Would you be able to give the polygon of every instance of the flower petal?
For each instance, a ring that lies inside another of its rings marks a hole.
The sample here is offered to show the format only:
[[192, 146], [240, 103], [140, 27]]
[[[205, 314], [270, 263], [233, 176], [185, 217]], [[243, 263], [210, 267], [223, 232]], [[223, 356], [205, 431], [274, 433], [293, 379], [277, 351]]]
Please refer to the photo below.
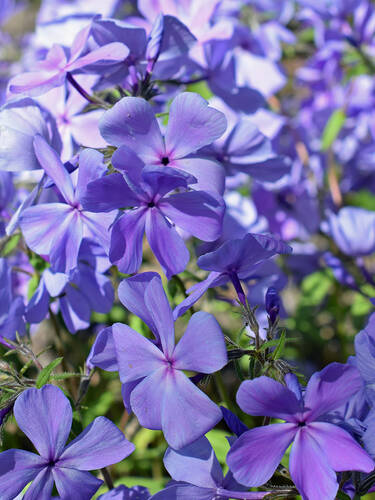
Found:
[[49, 255], [51, 263], [52, 270], [58, 272], [67, 273], [73, 268], [77, 267], [77, 261], [80, 247], [83, 235], [83, 229], [81, 217], [78, 211], [73, 209], [64, 220], [59, 233], [54, 239]]
[[70, 432], [72, 421], [72, 410], [68, 400], [60, 389], [51, 385], [46, 385], [40, 389], [30, 388], [23, 392], [17, 399], [14, 406], [14, 414], [17, 422], [20, 428], [32, 442], [42, 457], [48, 460], [54, 460], [58, 458], [64, 447]]
[[86, 500], [92, 497], [103, 483], [103, 482], [89, 473], [70, 468], [54, 467], [53, 474], [57, 489], [59, 494], [62, 499], [74, 498], [74, 500]]
[[222, 195], [225, 189], [225, 170], [219, 163], [208, 158], [191, 156], [175, 160], [170, 165], [194, 176], [198, 181], [194, 184], [190, 187], [195, 190], [210, 191], [214, 191]]
[[174, 365], [175, 369], [196, 371], [202, 373], [212, 373], [221, 369], [228, 362], [224, 337], [220, 326], [212, 314], [201, 311], [199, 311], [190, 318], [188, 325], [184, 334], [178, 343], [173, 353]]
[[157, 163], [163, 155], [164, 145], [161, 133], [151, 105], [146, 100], [136, 97], [124, 97], [105, 113], [101, 119], [99, 125], [100, 130], [103, 137], [109, 144], [116, 146], [126, 145], [131, 149], [146, 163]]
[[104, 175], [106, 171], [106, 167], [103, 161], [104, 155], [93, 149], [86, 148], [79, 155], [79, 162], [78, 175], [76, 189], [76, 194], [79, 201], [83, 197], [87, 188], [88, 184], [96, 179], [100, 178]]
[[34, 139], [34, 150], [40, 164], [59, 190], [67, 203], [74, 203], [74, 198], [75, 200], [73, 185], [69, 174], [56, 152], [51, 147], [43, 137], [37, 134]]
[[59, 459], [58, 463], [58, 467], [65, 467], [88, 471], [102, 468], [121, 461], [133, 452], [135, 448], [133, 444], [128, 441], [118, 427], [105, 417], [99, 416], [89, 426], [66, 447]]
[[374, 462], [367, 453], [355, 440], [347, 431], [335, 425], [324, 422], [312, 422], [307, 428], [308, 433], [318, 444], [333, 470], [338, 471], [352, 471], [371, 472], [375, 466]]
[[165, 136], [165, 140], [167, 156], [171, 156], [175, 159], [181, 158], [211, 143], [220, 137], [225, 131], [227, 124], [225, 115], [219, 111], [210, 107], [206, 101], [198, 94], [189, 92], [185, 92], [178, 95], [171, 104], [167, 131]]
[[248, 380], [243, 382], [238, 390], [236, 399], [238, 404], [243, 411], [251, 415], [258, 416], [266, 416], [283, 419], [292, 422], [297, 422], [295, 414], [302, 412], [302, 407], [300, 403], [293, 392], [275, 380], [265, 376], [261, 376], [252, 380]]
[[189, 259], [189, 252], [182, 239], [174, 228], [155, 206], [147, 211], [146, 222], [145, 228], [147, 239], [153, 252], [161, 265], [168, 279], [173, 275], [182, 272], [188, 263]]
[[234, 443], [227, 456], [227, 463], [235, 478], [239, 483], [250, 486], [258, 486], [262, 485], [271, 478], [282, 458], [286, 450], [292, 441], [298, 428], [295, 424], [272, 424], [265, 426], [252, 429], [242, 434]]
[[88, 184], [84, 195], [81, 200], [83, 209], [94, 212], [107, 212], [121, 208], [137, 206], [139, 205], [139, 200], [135, 193], [130, 189], [123, 177], [120, 173], [114, 173], [104, 177], [94, 180]]
[[118, 371], [117, 355], [113, 337], [112, 327], [108, 327], [100, 331], [96, 338], [89, 355], [88, 360], [91, 364], [100, 368], [107, 371]]
[[186, 375], [177, 370], [168, 370], [165, 375], [163, 383], [162, 429], [166, 440], [171, 447], [175, 449], [181, 448], [191, 443], [213, 428], [222, 418], [222, 414], [218, 406], [210, 400], [210, 398], [188, 379]]
[[297, 432], [290, 454], [289, 466], [290, 474], [298, 490], [303, 497], [310, 500], [335, 499], [338, 488], [337, 478], [335, 473], [328, 462], [326, 456], [314, 440], [310, 437], [306, 426]]
[[50, 500], [52, 492], [54, 481], [53, 475], [50, 467], [46, 467], [41, 470], [30, 486], [27, 490], [22, 500]]
[[122, 383], [133, 381], [148, 376], [161, 367], [168, 366], [163, 352], [154, 345], [151, 341], [132, 329], [127, 325], [116, 323], [112, 326], [113, 338], [116, 351], [120, 377]]
[[13, 500], [23, 489], [29, 482], [33, 480], [44, 467], [45, 462], [42, 458], [35, 454], [27, 451], [15, 449], [11, 449], [0, 453], [0, 471], [1, 493], [3, 500]]
[[166, 367], [161, 367], [142, 380], [131, 392], [130, 397], [130, 403], [131, 407], [138, 419], [141, 426], [149, 429], [158, 430], [162, 430], [162, 409], [164, 392], [165, 388], [164, 387], [166, 375]]

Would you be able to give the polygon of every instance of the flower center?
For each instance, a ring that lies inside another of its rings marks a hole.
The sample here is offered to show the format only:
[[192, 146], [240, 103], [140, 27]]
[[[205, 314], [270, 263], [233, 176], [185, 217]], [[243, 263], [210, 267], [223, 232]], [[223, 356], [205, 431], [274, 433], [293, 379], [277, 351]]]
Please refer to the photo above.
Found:
[[161, 159], [161, 163], [165, 166], [169, 164], [169, 159], [168, 157], [164, 157]]

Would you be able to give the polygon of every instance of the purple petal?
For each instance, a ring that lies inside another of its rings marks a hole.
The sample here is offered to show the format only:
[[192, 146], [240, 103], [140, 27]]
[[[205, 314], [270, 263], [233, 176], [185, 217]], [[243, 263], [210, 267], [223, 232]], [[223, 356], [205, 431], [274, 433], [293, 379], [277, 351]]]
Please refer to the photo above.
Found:
[[118, 427], [112, 423], [109, 419], [101, 416], [96, 418], [85, 430], [66, 447], [59, 459], [58, 463], [58, 467], [63, 467], [74, 468], [85, 471], [99, 469], [121, 461], [133, 452], [135, 448], [133, 444], [128, 441]]
[[175, 449], [181, 448], [193, 442], [210, 430], [222, 419], [222, 414], [218, 406], [210, 400], [210, 398], [188, 379], [186, 375], [177, 370], [168, 370], [165, 374], [163, 385], [162, 428], [165, 438], [171, 447]]
[[221, 165], [212, 159], [197, 157], [188, 157], [172, 161], [172, 166], [182, 170], [194, 176], [198, 180], [195, 184], [191, 186], [194, 189], [205, 191], [214, 191], [222, 195], [225, 189], [225, 170]]
[[84, 195], [81, 201], [84, 209], [94, 212], [106, 212], [121, 208], [137, 206], [139, 205], [140, 201], [137, 196], [129, 187], [121, 174], [117, 173], [114, 173], [93, 181], [88, 184]]
[[216, 496], [215, 491], [211, 488], [206, 488], [198, 487], [183, 483], [179, 484], [175, 484], [168, 486], [164, 489], [152, 496], [152, 500], [192, 500], [190, 499], [199, 500], [213, 500]]
[[266, 416], [283, 419], [292, 422], [297, 422], [296, 414], [302, 411], [302, 407], [300, 403], [297, 399], [294, 393], [280, 383], [266, 376], [262, 376], [252, 380], [244, 381], [238, 390], [236, 399], [238, 404], [243, 411], [251, 415], [258, 416]]
[[194, 314], [190, 319], [188, 325], [184, 334], [178, 343], [173, 353], [174, 365], [175, 369], [195, 371], [203, 373], [212, 373], [221, 369], [228, 362], [224, 337], [220, 326], [214, 317], [208, 313], [201, 311]]
[[51, 385], [46, 385], [40, 389], [30, 388], [23, 392], [17, 399], [14, 406], [14, 414], [17, 422], [20, 428], [32, 442], [42, 457], [48, 460], [54, 460], [58, 458], [64, 447], [70, 432], [72, 421], [72, 410], [68, 400], [60, 389]]
[[1, 493], [5, 499], [12, 499], [16, 497], [30, 481], [34, 479], [43, 468], [45, 461], [36, 454], [21, 450], [11, 449], [0, 453], [0, 471]]
[[47, 71], [29, 72], [23, 73], [12, 78], [9, 83], [9, 90], [13, 93], [21, 93], [30, 96], [39, 96], [47, 92], [53, 88], [62, 85], [65, 79], [65, 72], [59, 73], [57, 69], [56, 71]]
[[242, 434], [248, 430], [248, 428], [236, 415], [226, 408], [222, 406], [220, 406], [223, 416], [223, 417], [228, 428], [238, 437]]
[[95, 150], [91, 149], [84, 149], [79, 155], [79, 161], [78, 176], [76, 188], [76, 193], [77, 199], [81, 200], [84, 195], [88, 185], [91, 182], [102, 177], [106, 171], [106, 167], [103, 162], [104, 155]]
[[104, 370], [109, 371], [118, 371], [117, 355], [113, 337], [112, 327], [108, 327], [100, 331], [96, 338], [89, 355], [88, 360], [90, 363]]
[[320, 416], [339, 407], [343, 404], [362, 387], [362, 382], [359, 371], [353, 366], [336, 363], [332, 363], [319, 372], [315, 373], [310, 379], [306, 389], [304, 400], [305, 408], [310, 410], [306, 414], [307, 421], [312, 421], [316, 419]]
[[147, 211], [146, 222], [145, 228], [147, 239], [154, 254], [161, 265], [168, 279], [173, 275], [182, 272], [188, 263], [189, 259], [189, 252], [180, 236], [175, 229], [155, 206]]
[[50, 467], [45, 467], [38, 475], [27, 490], [23, 498], [25, 500], [50, 500], [54, 483], [54, 479]]
[[290, 454], [289, 468], [291, 477], [301, 495], [310, 500], [335, 499], [338, 488], [338, 485], [335, 473], [329, 464], [325, 454], [315, 441], [309, 435], [307, 427], [300, 429], [296, 435]]
[[216, 197], [203, 191], [192, 191], [188, 192], [175, 194], [163, 199], [158, 205], [162, 213], [175, 223], [178, 227], [199, 238], [204, 241], [214, 241], [221, 236], [223, 219], [225, 208], [224, 202], [220, 197]]
[[231, 448], [227, 456], [227, 463], [235, 478], [239, 483], [250, 486], [258, 486], [262, 485], [271, 478], [282, 459], [286, 450], [292, 441], [298, 428], [295, 424], [272, 424], [265, 426], [252, 429], [242, 434], [235, 442]]
[[70, 61], [76, 60], [82, 52], [86, 44], [91, 32], [92, 27], [92, 23], [90, 23], [78, 32], [74, 38], [74, 39], [71, 46], [70, 53]]
[[164, 155], [164, 145], [159, 126], [155, 117], [151, 106], [146, 100], [136, 97], [124, 97], [105, 113], [100, 121], [99, 126], [103, 138], [110, 144], [117, 146], [126, 145], [131, 149], [146, 163], [157, 163]]
[[34, 150], [40, 164], [59, 190], [67, 203], [73, 204], [75, 200], [74, 190], [70, 176], [56, 152], [52, 149], [44, 138], [37, 134], [34, 139]]
[[155, 197], [160, 198], [166, 194], [180, 187], [187, 188], [189, 184], [192, 184], [196, 183], [196, 179], [189, 174], [180, 170], [165, 166], [160, 166], [150, 165], [143, 168], [141, 177], [144, 183], [150, 188], [148, 191], [151, 198]]
[[93, 50], [84, 56], [79, 58], [74, 61], [69, 63], [66, 67], [66, 71], [73, 71], [95, 63], [103, 64], [121, 61], [125, 60], [129, 53], [129, 49], [123, 44], [118, 42], [113, 42]]
[[87, 328], [90, 324], [90, 320], [91, 312], [89, 303], [82, 293], [72, 286], [68, 286], [65, 291], [66, 295], [60, 298], [60, 309], [66, 326], [70, 333], [74, 333], [79, 330]]
[[62, 229], [65, 229], [64, 223], [73, 210], [71, 206], [61, 203], [50, 203], [33, 206], [28, 208], [22, 213], [20, 219], [20, 224], [23, 235], [28, 246], [35, 252], [41, 255], [49, 255], [54, 242], [61, 234]]
[[224, 114], [219, 111], [208, 106], [208, 104], [200, 95], [188, 92], [184, 92], [176, 97], [171, 104], [167, 131], [165, 136], [165, 140], [167, 156], [171, 156], [175, 159], [182, 158], [187, 155], [194, 152], [218, 139], [225, 131], [227, 123]]
[[159, 275], [153, 278], [145, 290], [144, 301], [150, 315], [159, 337], [163, 351], [167, 358], [169, 359], [173, 351], [175, 343], [174, 336], [174, 322], [172, 312]]
[[56, 297], [60, 295], [69, 281], [69, 275], [62, 273], [53, 273], [48, 267], [43, 273], [42, 279], [44, 280], [45, 285], [48, 292], [52, 297]]
[[92, 496], [104, 482], [89, 473], [69, 468], [54, 467], [53, 471], [53, 475], [59, 495], [63, 499], [74, 498], [74, 500], [86, 500], [93, 497]]
[[211, 488], [215, 488], [223, 482], [223, 474], [219, 463], [216, 457], [211, 445], [206, 437], [202, 437], [191, 444], [179, 450], [174, 450], [168, 447], [163, 460], [165, 467], [172, 478], [176, 481], [184, 481], [197, 486]]
[[41, 280], [35, 292], [29, 301], [26, 310], [25, 316], [27, 321], [31, 323], [38, 323], [42, 321], [46, 317], [48, 313], [49, 301], [49, 295], [43, 280]]
[[165, 387], [166, 369], [165, 367], [161, 367], [140, 382], [130, 393], [130, 403], [131, 407], [138, 419], [141, 426], [149, 429], [158, 430], [162, 430], [162, 409]]
[[323, 452], [333, 470], [338, 471], [352, 471], [371, 472], [374, 468], [374, 462], [367, 453], [355, 440], [348, 432], [335, 425], [324, 422], [315, 422], [308, 425], [307, 429], [308, 433], [317, 443]]
[[52, 271], [67, 273], [77, 266], [77, 262], [79, 251], [83, 236], [83, 228], [80, 213], [76, 210], [72, 210], [66, 218], [60, 229], [60, 233], [54, 238], [52, 247], [49, 255], [51, 263]]
[[116, 264], [121, 272], [130, 274], [137, 272], [142, 262], [142, 248], [143, 236], [145, 228], [145, 208], [143, 208], [125, 212], [114, 224], [111, 235], [111, 242], [109, 258], [112, 263]]
[[161, 367], [167, 366], [167, 362], [164, 355], [161, 350], [156, 347], [151, 341], [132, 329], [128, 326], [120, 323], [117, 323], [112, 326], [113, 338], [117, 355], [117, 359], [119, 368], [120, 379], [122, 383], [133, 381], [148, 376]]
[[142, 319], [149, 327], [158, 339], [158, 333], [152, 317], [145, 303], [145, 292], [147, 287], [153, 278], [160, 276], [156, 273], [152, 272], [145, 272], [133, 276], [122, 281], [118, 288], [118, 297], [122, 304], [131, 312]]

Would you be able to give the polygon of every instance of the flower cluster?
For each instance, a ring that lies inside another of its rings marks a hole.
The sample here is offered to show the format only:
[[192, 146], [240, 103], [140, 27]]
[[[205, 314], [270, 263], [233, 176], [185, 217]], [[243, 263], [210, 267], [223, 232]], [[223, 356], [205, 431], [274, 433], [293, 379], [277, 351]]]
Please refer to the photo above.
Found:
[[[100, 499], [105, 500], [215, 500], [301, 497], [305, 500], [359, 499], [375, 488], [375, 316], [370, 314], [375, 303], [375, 7], [370, 0], [182, 0], [42, 0], [41, 4], [0, 0], [0, 205], [0, 500]], [[20, 19], [36, 17], [36, 24], [17, 29]]]

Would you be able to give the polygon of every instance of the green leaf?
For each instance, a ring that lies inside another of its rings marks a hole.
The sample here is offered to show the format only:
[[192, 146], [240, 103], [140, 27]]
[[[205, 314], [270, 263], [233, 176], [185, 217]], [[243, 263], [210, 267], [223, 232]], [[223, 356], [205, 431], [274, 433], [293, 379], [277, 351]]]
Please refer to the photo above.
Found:
[[34, 274], [29, 281], [28, 286], [27, 295], [29, 301], [35, 292], [39, 284], [39, 276], [35, 274]]
[[336, 498], [339, 500], [350, 500], [350, 497], [344, 493], [340, 491], [338, 491], [336, 495]]
[[54, 369], [62, 362], [63, 358], [59, 357], [54, 360], [41, 371], [38, 376], [36, 382], [36, 386], [38, 389], [42, 387], [46, 384], [47, 384]]
[[284, 346], [285, 348], [286, 338], [286, 332], [285, 330], [286, 329], [282, 330], [278, 345], [274, 351], [273, 354], [273, 359], [275, 359], [275, 360], [280, 358], [283, 352]]
[[332, 274], [328, 271], [324, 270], [325, 271], [319, 271], [311, 274], [304, 279], [301, 287], [303, 295], [301, 299], [301, 305], [314, 306], [320, 304], [323, 299], [328, 293], [330, 289], [333, 282]]
[[343, 109], [338, 109], [333, 112], [328, 121], [324, 129], [322, 136], [322, 142], [321, 147], [323, 151], [327, 151], [330, 147], [337, 137], [346, 120], [346, 115]]
[[12, 236], [11, 237], [7, 242], [4, 247], [2, 251], [2, 256], [5, 257], [7, 256], [16, 248], [21, 236], [20, 234], [16, 234]]
[[207, 100], [211, 98], [213, 94], [207, 85], [208, 84], [204, 81], [200, 81], [202, 82], [199, 82], [188, 85], [186, 90], [190, 92], [194, 92], [197, 93]]

